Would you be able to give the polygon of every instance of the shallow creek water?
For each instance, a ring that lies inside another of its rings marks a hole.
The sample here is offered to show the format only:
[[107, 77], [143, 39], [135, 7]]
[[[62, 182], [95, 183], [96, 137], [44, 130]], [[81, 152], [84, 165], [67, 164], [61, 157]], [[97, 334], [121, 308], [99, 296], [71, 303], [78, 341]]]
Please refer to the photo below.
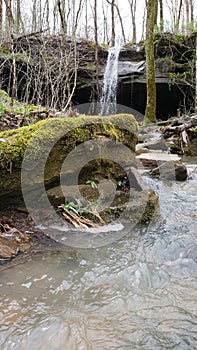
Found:
[[136, 228], [120, 240], [100, 248], [92, 249], [66, 249], [60, 252], [50, 252], [32, 257], [24, 264], [0, 272], [0, 349], [5, 350], [17, 349], [24, 350], [108, 350], [119, 349], [123, 350], [164, 349], [191, 350], [197, 348], [197, 231], [196, 227], [197, 219], [197, 177], [194, 170], [191, 179], [183, 183], [164, 184], [159, 181], [150, 179], [149, 183], [160, 196], [161, 218], [159, 224], [153, 225], [147, 229]]

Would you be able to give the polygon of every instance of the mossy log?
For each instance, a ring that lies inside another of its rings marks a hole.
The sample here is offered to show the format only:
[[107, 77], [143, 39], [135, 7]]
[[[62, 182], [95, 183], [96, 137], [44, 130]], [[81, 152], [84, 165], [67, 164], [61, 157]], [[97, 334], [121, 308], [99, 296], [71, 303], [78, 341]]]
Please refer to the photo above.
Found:
[[[38, 175], [38, 169], [41, 164], [45, 163], [44, 174], [44, 182], [48, 189], [59, 180], [61, 168], [66, 157], [81, 144], [93, 140], [105, 138], [109, 139], [109, 148], [108, 152], [110, 155], [110, 142], [119, 143], [125, 145], [125, 148], [134, 152], [137, 141], [138, 125], [135, 119], [132, 115], [122, 114], [104, 117], [96, 116], [84, 116], [63, 118], [47, 119], [39, 122], [33, 125], [22, 127], [16, 130], [5, 131], [0, 133], [0, 198], [13, 197], [21, 194], [21, 169], [26, 166], [27, 177], [35, 177], [35, 169]], [[70, 169], [68, 164], [67, 169], [68, 175], [72, 176], [73, 163], [77, 164], [82, 154], [78, 151], [78, 159], [70, 158]], [[131, 162], [130, 155], [126, 153], [121, 155], [125, 163]], [[43, 182], [43, 175], [41, 171], [40, 178], [36, 179], [37, 183]], [[24, 164], [24, 155], [26, 161]]]

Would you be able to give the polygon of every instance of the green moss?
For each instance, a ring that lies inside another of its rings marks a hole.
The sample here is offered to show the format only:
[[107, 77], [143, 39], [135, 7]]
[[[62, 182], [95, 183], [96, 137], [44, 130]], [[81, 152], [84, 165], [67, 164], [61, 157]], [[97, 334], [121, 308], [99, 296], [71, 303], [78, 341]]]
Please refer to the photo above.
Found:
[[174, 37], [173, 37], [175, 42], [182, 42], [184, 40], [185, 36], [184, 35], [179, 33], [179, 34], [174, 35]]
[[3, 49], [1, 46], [0, 49], [0, 59], [6, 60], [13, 61], [14, 58], [16, 62], [25, 62], [25, 64], [28, 60], [27, 54], [25, 52], [23, 53], [19, 53], [15, 54], [8, 49]]
[[[38, 107], [33, 105], [26, 105], [16, 100], [15, 99], [13, 104], [12, 105], [12, 100], [10, 96], [4, 90], [0, 90], [0, 117], [3, 117], [6, 111], [10, 113], [14, 113], [26, 115], [32, 111], [34, 111], [38, 110]], [[43, 107], [42, 109], [44, 109]]]
[[127, 42], [124, 46], [125, 48], [129, 48], [133, 46], [135, 43], [135, 41], [129, 41], [131, 42]]
[[158, 208], [158, 198], [153, 190], [148, 190], [149, 195], [149, 199], [147, 203], [146, 207], [143, 213], [140, 221], [142, 222], [140, 223], [144, 223], [148, 222], [152, 219], [154, 214], [156, 213], [156, 209]]
[[94, 64], [89, 64], [91, 63], [87, 64], [86, 68], [88, 69], [86, 70], [94, 70], [92, 71], [96, 70], [96, 65]]
[[[121, 203], [117, 203], [117, 206], [110, 207], [106, 209], [102, 212], [102, 216], [106, 222], [111, 222], [111, 220], [118, 218], [122, 215], [122, 220], [127, 220], [136, 225], [138, 223], [145, 224], [149, 222], [158, 212], [158, 198], [155, 193], [151, 190], [143, 190], [140, 192], [132, 192], [133, 198], [133, 203], [129, 201], [127, 197], [123, 198], [119, 197]], [[144, 212], [143, 210], [144, 207]]]
[[105, 50], [108, 50], [110, 46], [107, 44], [103, 43], [99, 45], [101, 46], [101, 48]]
[[57, 142], [63, 143], [63, 150], [68, 153], [70, 150], [75, 148], [77, 144], [97, 137], [102, 134], [125, 144], [134, 150], [137, 139], [138, 126], [133, 116], [129, 115], [116, 115], [111, 117], [85, 116], [65, 118], [46, 119], [30, 126], [25, 126], [19, 129], [6, 131], [0, 133], [0, 138], [4, 138], [6, 142], [0, 142], [0, 165], [1, 169], [7, 169], [8, 162], [11, 162], [13, 168], [20, 168], [26, 149], [30, 142], [32, 143], [28, 150], [27, 159], [42, 159], [42, 157], [49, 145], [55, 144]]
[[89, 41], [88, 44], [89, 50], [92, 52], [94, 52], [96, 45], [94, 41]]

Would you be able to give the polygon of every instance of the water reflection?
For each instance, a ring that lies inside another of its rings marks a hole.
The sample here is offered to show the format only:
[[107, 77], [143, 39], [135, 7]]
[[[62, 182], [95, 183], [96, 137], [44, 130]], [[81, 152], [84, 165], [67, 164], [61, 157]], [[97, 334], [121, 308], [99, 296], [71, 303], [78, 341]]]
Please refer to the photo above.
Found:
[[[197, 249], [196, 226], [197, 207], [196, 203], [197, 195], [197, 189], [196, 182], [192, 179], [183, 184], [163, 185], [156, 181], [152, 184], [158, 192], [166, 197], [162, 199], [163, 213], [169, 213], [163, 216], [159, 227], [152, 227], [147, 231], [137, 229], [128, 236], [113, 244], [92, 250], [66, 248], [60, 252], [52, 252], [36, 256], [24, 264], [1, 272], [0, 279], [0, 315], [1, 321], [0, 332], [0, 347], [4, 350], [43, 350], [75, 350], [147, 349], [196, 349], [197, 339], [197, 308], [196, 304], [197, 292]], [[172, 193], [169, 201], [168, 191]]]

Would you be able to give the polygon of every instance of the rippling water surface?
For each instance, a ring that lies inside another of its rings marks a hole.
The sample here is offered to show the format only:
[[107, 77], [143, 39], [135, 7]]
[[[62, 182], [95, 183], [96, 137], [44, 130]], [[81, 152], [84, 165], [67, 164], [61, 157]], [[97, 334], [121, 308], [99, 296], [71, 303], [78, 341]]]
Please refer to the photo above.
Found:
[[183, 183], [177, 183], [165, 185], [158, 181], [149, 180], [151, 186], [156, 190], [160, 197], [161, 220], [159, 224], [153, 225], [147, 229], [135, 229], [119, 241], [97, 249], [76, 249], [70, 248], [60, 252], [52, 252], [35, 256], [26, 263], [4, 271], [0, 273], [0, 349], [5, 350], [17, 349], [24, 350], [105, 350], [119, 349], [123, 350], [164, 349], [190, 350], [197, 349], [197, 232], [196, 228], [197, 218], [197, 179], [194, 173], [193, 178]]

